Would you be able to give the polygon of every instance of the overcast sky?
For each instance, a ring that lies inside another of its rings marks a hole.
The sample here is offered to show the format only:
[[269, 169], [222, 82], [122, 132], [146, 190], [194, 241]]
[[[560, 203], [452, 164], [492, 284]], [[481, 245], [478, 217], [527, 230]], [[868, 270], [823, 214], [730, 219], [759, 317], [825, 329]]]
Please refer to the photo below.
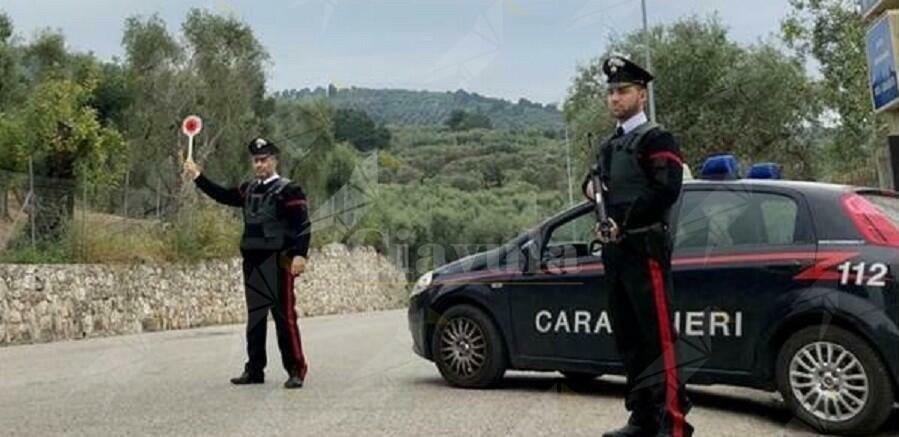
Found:
[[[333, 82], [340, 86], [418, 89], [443, 91], [461, 88], [481, 94], [516, 100], [521, 97], [543, 103], [558, 102], [563, 98], [577, 67], [601, 53], [610, 35], [626, 33], [642, 26], [640, 0], [265, 0], [213, 0], [201, 1], [125, 0], [0, 0], [0, 8], [11, 16], [18, 36], [28, 40], [41, 28], [61, 29], [72, 49], [92, 52], [105, 59], [122, 55], [121, 38], [125, 17], [158, 13], [177, 34], [188, 9], [200, 6], [224, 14], [232, 14], [249, 23], [273, 59], [269, 74], [269, 90], [314, 87]], [[786, 0], [647, 0], [650, 24], [667, 23], [692, 14], [704, 16], [717, 12], [735, 40], [748, 44], [774, 35], [789, 8]]]

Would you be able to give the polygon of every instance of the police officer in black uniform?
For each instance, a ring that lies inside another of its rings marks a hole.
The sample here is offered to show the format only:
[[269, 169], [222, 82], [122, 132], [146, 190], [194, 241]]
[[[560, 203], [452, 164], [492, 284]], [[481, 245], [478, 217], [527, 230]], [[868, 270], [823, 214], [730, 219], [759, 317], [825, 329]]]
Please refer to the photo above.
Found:
[[[602, 68], [608, 83], [607, 105], [617, 122], [616, 132], [605, 140], [597, 150], [597, 171], [602, 182], [601, 193], [608, 215], [607, 223], [597, 223], [597, 234], [603, 245], [602, 255], [610, 301], [610, 316], [618, 350], [626, 370], [628, 393], [625, 404], [631, 415], [626, 426], [603, 436], [691, 436], [692, 428], [685, 420], [689, 405], [677, 363], [675, 334], [668, 297], [672, 289], [671, 262], [672, 244], [667, 222], [670, 210], [680, 196], [682, 181], [682, 159], [678, 144], [673, 135], [648, 120], [644, 110], [647, 97], [647, 85], [654, 77], [638, 65], [620, 56], [612, 56], [604, 62]], [[594, 188], [591, 175], [584, 180], [583, 193], [593, 201]]]
[[242, 208], [244, 225], [240, 248], [243, 259], [243, 273], [248, 314], [246, 335], [248, 360], [241, 376], [231, 379], [232, 384], [256, 384], [264, 382], [264, 369], [266, 365], [266, 338], [267, 316], [270, 311], [274, 319], [283, 366], [288, 374], [285, 388], [301, 388], [308, 370], [296, 321], [294, 286], [294, 278], [304, 271], [310, 239], [310, 226], [308, 218], [306, 197], [301, 187], [276, 174], [279, 149], [272, 142], [257, 137], [248, 146], [252, 158], [256, 179], [233, 188], [221, 187], [204, 176], [197, 164], [190, 160], [185, 162], [184, 169], [202, 191], [219, 203]]

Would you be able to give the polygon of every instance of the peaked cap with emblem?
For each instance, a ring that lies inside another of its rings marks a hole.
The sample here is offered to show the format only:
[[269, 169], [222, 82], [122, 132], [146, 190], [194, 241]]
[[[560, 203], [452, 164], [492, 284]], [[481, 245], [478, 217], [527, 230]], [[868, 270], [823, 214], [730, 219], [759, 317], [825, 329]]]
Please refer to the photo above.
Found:
[[275, 145], [275, 144], [263, 138], [259, 137], [252, 140], [248, 145], [249, 152], [253, 155], [276, 155], [279, 153], [279, 149]]
[[621, 56], [613, 55], [604, 61], [602, 68], [603, 72], [606, 76], [609, 89], [614, 89], [634, 85], [645, 86], [654, 79], [653, 75], [635, 63]]

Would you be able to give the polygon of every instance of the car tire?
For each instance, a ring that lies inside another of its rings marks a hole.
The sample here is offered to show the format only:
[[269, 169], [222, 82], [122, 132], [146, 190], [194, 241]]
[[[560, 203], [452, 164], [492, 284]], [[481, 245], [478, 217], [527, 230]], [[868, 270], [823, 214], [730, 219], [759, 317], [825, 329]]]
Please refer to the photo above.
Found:
[[880, 358], [867, 342], [851, 332], [835, 326], [813, 326], [802, 329], [790, 337], [781, 347], [776, 364], [776, 377], [778, 389], [794, 415], [822, 433], [837, 434], [869, 434], [880, 428], [890, 415], [894, 399], [893, 385], [887, 369]]
[[490, 318], [480, 309], [470, 305], [458, 305], [450, 308], [441, 315], [436, 324], [432, 338], [432, 350], [435, 364], [445, 380], [453, 386], [465, 388], [484, 388], [492, 386], [501, 381], [506, 369], [506, 348], [498, 329]]

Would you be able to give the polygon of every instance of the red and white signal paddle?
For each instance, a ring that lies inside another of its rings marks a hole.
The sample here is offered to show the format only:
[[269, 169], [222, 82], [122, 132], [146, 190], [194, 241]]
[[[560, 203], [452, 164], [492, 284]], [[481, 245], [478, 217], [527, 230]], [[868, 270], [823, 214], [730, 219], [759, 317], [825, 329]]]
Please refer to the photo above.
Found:
[[188, 160], [193, 160], [193, 139], [202, 129], [202, 119], [195, 115], [190, 115], [183, 120], [182, 127], [182, 132], [187, 135], [189, 140], [188, 147]]

